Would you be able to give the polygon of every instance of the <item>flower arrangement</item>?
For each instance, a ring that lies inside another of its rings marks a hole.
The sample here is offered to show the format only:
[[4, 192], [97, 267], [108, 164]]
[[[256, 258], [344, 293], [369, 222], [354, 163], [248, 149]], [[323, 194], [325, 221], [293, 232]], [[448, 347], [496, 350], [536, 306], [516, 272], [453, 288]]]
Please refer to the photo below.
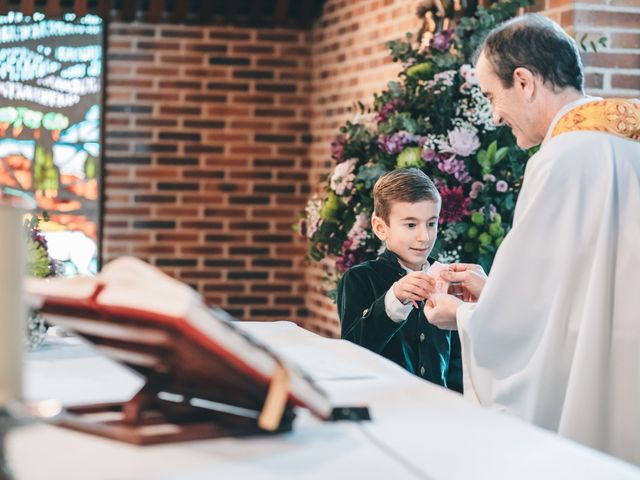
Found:
[[[27, 244], [26, 261], [26, 274], [30, 276], [41, 278], [51, 277], [61, 274], [62, 268], [58, 261], [54, 260], [49, 254], [48, 245], [46, 239], [40, 229], [40, 222], [50, 220], [45, 210], [41, 218], [36, 215], [26, 215], [23, 221], [23, 226]], [[37, 348], [45, 339], [48, 327], [43, 317], [37, 311], [31, 309], [28, 313], [25, 328], [25, 344], [31, 349]]]
[[398, 81], [389, 82], [387, 90], [375, 95], [372, 109], [359, 103], [354, 117], [344, 125], [331, 145], [331, 155], [337, 164], [322, 182], [323, 193], [314, 195], [307, 203], [305, 218], [299, 223], [298, 232], [310, 239], [310, 256], [313, 261], [334, 260], [337, 273], [334, 281], [351, 266], [376, 257], [381, 247], [380, 241], [371, 233], [369, 221], [373, 208], [372, 189], [377, 179], [386, 172], [399, 168], [418, 167], [432, 178], [442, 196], [442, 209], [439, 221], [439, 238], [432, 255], [442, 262], [475, 262], [489, 270], [495, 253], [511, 223], [525, 165], [530, 153], [518, 148], [509, 129], [493, 125], [490, 106], [477, 85], [471, 57], [489, 30], [530, 2], [526, 0], [502, 0], [487, 8], [479, 7], [472, 13], [456, 20], [457, 27], [447, 11], [437, 11], [433, 5], [424, 7], [430, 25], [416, 38], [409, 33], [405, 40], [388, 42], [393, 60], [403, 62]]
[[28, 275], [40, 278], [44, 278], [58, 275], [60, 272], [60, 267], [57, 261], [51, 258], [48, 251], [48, 245], [46, 239], [40, 229], [40, 221], [48, 221], [48, 216], [47, 212], [43, 212], [42, 219], [36, 215], [30, 215], [26, 216], [23, 222], [27, 244], [26, 261], [26, 272]]

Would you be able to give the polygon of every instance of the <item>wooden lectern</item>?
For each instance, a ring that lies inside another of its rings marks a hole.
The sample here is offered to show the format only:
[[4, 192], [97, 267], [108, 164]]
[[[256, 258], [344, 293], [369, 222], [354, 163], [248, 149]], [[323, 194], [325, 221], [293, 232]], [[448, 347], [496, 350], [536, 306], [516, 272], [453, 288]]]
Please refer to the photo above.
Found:
[[87, 339], [108, 356], [140, 373], [147, 382], [131, 400], [121, 404], [90, 405], [68, 408], [59, 421], [62, 426], [139, 445], [207, 438], [280, 433], [291, 430], [295, 406], [305, 407], [321, 418], [327, 420], [342, 418], [356, 420], [369, 418], [366, 409], [334, 409], [325, 393], [294, 365], [279, 358], [265, 346], [233, 326], [231, 317], [221, 309], [208, 309], [190, 288], [137, 259], [122, 257], [110, 263], [98, 277], [27, 281], [27, 290], [32, 298], [40, 300], [40, 311], [50, 323], [64, 327]]

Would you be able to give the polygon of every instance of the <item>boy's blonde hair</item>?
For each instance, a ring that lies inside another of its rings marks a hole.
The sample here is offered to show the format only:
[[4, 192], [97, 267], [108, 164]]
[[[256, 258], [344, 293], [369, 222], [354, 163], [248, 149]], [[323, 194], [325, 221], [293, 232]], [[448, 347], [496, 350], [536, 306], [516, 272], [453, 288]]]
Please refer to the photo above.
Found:
[[392, 204], [395, 202], [402, 202], [415, 203], [427, 200], [439, 203], [441, 199], [440, 195], [432, 180], [422, 171], [416, 168], [408, 168], [406, 169], [400, 169], [389, 172], [381, 176], [376, 183], [373, 190], [374, 208], [374, 214], [380, 218], [388, 225]]

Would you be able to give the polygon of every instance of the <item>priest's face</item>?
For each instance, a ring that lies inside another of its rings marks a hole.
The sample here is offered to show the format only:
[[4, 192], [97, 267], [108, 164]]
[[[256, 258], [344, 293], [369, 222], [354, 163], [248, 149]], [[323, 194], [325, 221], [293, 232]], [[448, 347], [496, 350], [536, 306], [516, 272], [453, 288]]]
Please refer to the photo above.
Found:
[[391, 207], [388, 223], [375, 215], [372, 219], [372, 225], [375, 234], [386, 243], [387, 248], [397, 255], [403, 265], [413, 270], [420, 270], [425, 263], [433, 247], [437, 237], [438, 220], [440, 211], [440, 202], [425, 200], [414, 203], [404, 202], [394, 202]]
[[540, 144], [545, 134], [540, 135], [540, 129], [536, 120], [536, 109], [532, 102], [533, 98], [531, 90], [532, 85], [526, 83], [527, 79], [514, 78], [514, 84], [510, 88], [506, 88], [483, 53], [479, 57], [476, 67], [476, 74], [480, 88], [491, 104], [494, 123], [498, 125], [507, 125], [512, 131], [519, 146], [524, 149]]

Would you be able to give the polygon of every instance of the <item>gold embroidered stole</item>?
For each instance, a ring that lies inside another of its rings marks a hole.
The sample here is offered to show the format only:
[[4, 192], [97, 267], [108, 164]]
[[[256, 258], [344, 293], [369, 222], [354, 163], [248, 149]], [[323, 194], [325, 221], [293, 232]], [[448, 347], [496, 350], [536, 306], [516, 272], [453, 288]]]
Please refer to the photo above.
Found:
[[563, 115], [557, 123], [552, 132], [551, 138], [564, 133], [576, 131], [588, 131], [605, 132], [624, 137], [636, 141], [640, 141], [640, 102], [613, 98], [579, 105]]

